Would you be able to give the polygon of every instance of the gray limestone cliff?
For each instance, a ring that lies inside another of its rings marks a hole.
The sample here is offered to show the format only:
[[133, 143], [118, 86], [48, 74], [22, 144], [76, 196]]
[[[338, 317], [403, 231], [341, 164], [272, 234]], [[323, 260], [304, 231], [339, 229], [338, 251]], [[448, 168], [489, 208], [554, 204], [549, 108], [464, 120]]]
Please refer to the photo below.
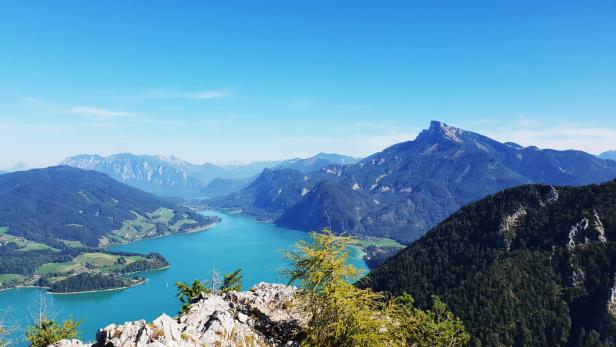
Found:
[[184, 314], [176, 318], [163, 314], [152, 322], [141, 320], [120, 325], [112, 324], [96, 332], [96, 342], [87, 343], [77, 340], [63, 340], [53, 345], [55, 347], [66, 347], [89, 346], [93, 347], [164, 346], [216, 346], [220, 347], [251, 346], [297, 346], [297, 339], [307, 320], [301, 312], [294, 308], [293, 299], [297, 289], [293, 287], [277, 284], [259, 283], [246, 292], [231, 292], [224, 294], [204, 294], [198, 297]]

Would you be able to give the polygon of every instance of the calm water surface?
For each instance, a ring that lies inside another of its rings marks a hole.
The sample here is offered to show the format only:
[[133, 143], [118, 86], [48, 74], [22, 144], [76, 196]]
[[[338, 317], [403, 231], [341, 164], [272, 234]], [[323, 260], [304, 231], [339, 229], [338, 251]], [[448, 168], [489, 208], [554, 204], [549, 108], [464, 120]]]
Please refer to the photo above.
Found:
[[[13, 289], [0, 292], [0, 309], [11, 309], [5, 315], [5, 323], [11, 322], [24, 327], [31, 323], [29, 311], [34, 311], [42, 292], [46, 301], [58, 315], [58, 319], [72, 318], [85, 320], [80, 330], [82, 340], [94, 340], [97, 329], [112, 323], [120, 323], [141, 319], [151, 320], [164, 313], [174, 316], [181, 305], [175, 296], [176, 290], [174, 285], [176, 281], [191, 281], [195, 279], [207, 279], [211, 272], [212, 264], [221, 273], [227, 273], [239, 268], [243, 268], [243, 284], [245, 289], [259, 282], [284, 282], [277, 271], [285, 265], [280, 250], [286, 249], [299, 240], [308, 238], [307, 233], [258, 222], [251, 218], [208, 211], [206, 214], [222, 216], [223, 221], [207, 231], [147, 240], [111, 248], [113, 250], [144, 253], [157, 252], [166, 257], [171, 264], [170, 268], [141, 274], [148, 279], [145, 284], [124, 290], [66, 295], [53, 295], [36, 288]], [[352, 263], [366, 272], [367, 268], [357, 249], [352, 249]]]

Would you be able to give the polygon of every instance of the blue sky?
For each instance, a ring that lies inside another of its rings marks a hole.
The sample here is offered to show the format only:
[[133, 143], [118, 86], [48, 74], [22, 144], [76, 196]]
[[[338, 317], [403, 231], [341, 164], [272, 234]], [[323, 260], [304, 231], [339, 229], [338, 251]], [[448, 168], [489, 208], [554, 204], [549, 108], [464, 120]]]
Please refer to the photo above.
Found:
[[400, 141], [413, 139], [433, 119], [519, 144], [562, 149], [575, 148], [595, 153], [616, 148], [616, 20], [616, 1], [497, 1], [475, 2], [433, 1], [193, 1], [18, 1], [0, 3], [0, 147], [0, 169], [21, 160], [35, 166], [55, 164], [66, 156], [82, 153], [110, 154], [117, 152], [173, 154], [194, 162], [229, 162], [307, 156], [322, 151], [364, 156]]

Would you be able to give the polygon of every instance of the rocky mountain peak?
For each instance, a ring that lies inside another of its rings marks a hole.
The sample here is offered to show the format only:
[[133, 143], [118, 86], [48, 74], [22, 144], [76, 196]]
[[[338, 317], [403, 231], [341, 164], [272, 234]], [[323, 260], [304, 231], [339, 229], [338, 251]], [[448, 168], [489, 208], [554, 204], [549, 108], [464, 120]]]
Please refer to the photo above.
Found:
[[186, 162], [182, 159], [173, 155], [157, 155], [156, 157], [162, 161], [168, 162], [171, 163], [182, 163]]
[[271, 284], [262, 282], [245, 292], [231, 292], [224, 294], [203, 294], [198, 297], [186, 312], [176, 319], [164, 314], [150, 323], [141, 320], [120, 325], [112, 324], [98, 331], [95, 343], [84, 343], [78, 340], [63, 340], [52, 346], [59, 347], [72, 347], [83, 346], [100, 347], [141, 346], [145, 347], [164, 346], [188, 347], [207, 346], [298, 346], [297, 337], [307, 322], [305, 315], [300, 311], [295, 309], [293, 303], [297, 288], [278, 284]]
[[443, 122], [432, 120], [430, 126], [427, 130], [423, 130], [419, 135], [417, 139], [427, 139], [432, 141], [442, 139], [459, 143], [463, 142], [463, 136], [469, 132], [455, 127], [450, 126]]

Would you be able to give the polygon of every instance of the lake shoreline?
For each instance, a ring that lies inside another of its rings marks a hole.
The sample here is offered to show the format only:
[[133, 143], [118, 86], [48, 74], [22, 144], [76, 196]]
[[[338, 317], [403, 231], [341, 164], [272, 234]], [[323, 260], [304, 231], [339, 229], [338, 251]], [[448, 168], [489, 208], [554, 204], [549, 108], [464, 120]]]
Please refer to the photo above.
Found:
[[[98, 289], [74, 292], [54, 292], [50, 291], [51, 287], [36, 286], [34, 285], [24, 286], [18, 285], [0, 289], [0, 292], [7, 290], [16, 289], [32, 288], [41, 289], [45, 289], [45, 293], [57, 295], [70, 294], [78, 294], [91, 293], [102, 292], [132, 288], [133, 287], [144, 284], [147, 280], [146, 278], [138, 283], [129, 286], [125, 286], [116, 288]], [[139, 273], [146, 273], [165, 270], [171, 268], [171, 265], [167, 265], [162, 267], [140, 271], [126, 272], [128, 273], [115, 274], [118, 276], [126, 276], [133, 275]]]
[[[29, 285], [17, 285], [4, 288], [0, 289], [0, 292], [9, 290], [27, 288], [45, 289], [45, 292], [51, 294], [76, 294], [97, 292], [104, 291], [117, 290], [130, 288], [135, 286], [140, 285], [147, 281], [144, 280], [136, 284], [129, 286], [96, 290], [87, 291], [71, 292], [64, 292], [62, 293], [49, 291], [50, 287], [45, 286]], [[171, 265], [167, 265], [167, 266], [140, 271], [135, 271], [127, 273], [119, 273], [114, 275], [121, 276], [126, 276], [135, 274], [140, 273], [147, 273], [151, 272], [160, 271], [171, 268]]]
[[[111, 288], [95, 290], [82, 291], [72, 292], [56, 292], [48, 291], [47, 289], [46, 293], [53, 295], [66, 295], [94, 293], [101, 292], [117, 291], [127, 289], [141, 285], [146, 283], [147, 282], [147, 278], [145, 278], [137, 283], [136, 283], [129, 286], [125, 286], [116, 288]], [[44, 287], [39, 287], [42, 288]]]
[[[200, 213], [222, 217], [224, 222], [214, 224], [206, 232], [181, 233], [119, 245], [110, 246], [107, 250], [113, 252], [136, 254], [157, 253], [164, 256], [170, 264], [169, 269], [152, 269], [135, 276], [148, 278], [146, 283], [129, 288], [109, 288], [114, 290], [60, 293], [46, 293], [39, 288], [30, 288], [7, 290], [0, 293], [0, 307], [12, 307], [6, 317], [12, 321], [22, 321], [43, 295], [55, 309], [61, 312], [56, 319], [61, 320], [75, 318], [83, 320], [83, 324], [78, 329], [82, 337], [89, 337], [100, 328], [112, 323], [119, 323], [144, 319], [151, 322], [163, 312], [176, 313], [180, 304], [177, 298], [176, 282], [191, 282], [197, 279], [207, 278], [213, 264], [220, 273], [227, 273], [242, 267], [244, 288], [249, 288], [260, 282], [281, 283], [286, 282], [278, 270], [288, 265], [279, 250], [288, 249], [301, 240], [309, 240], [309, 235], [302, 231], [278, 227], [269, 223], [260, 223], [250, 216], [240, 215], [231, 215], [215, 210], [205, 210]], [[348, 261], [363, 271], [368, 271], [365, 263], [359, 259], [355, 249], [348, 248], [351, 254]], [[21, 340], [24, 335], [18, 333], [14, 337]]]
[[[166, 234], [148, 237], [143, 237], [132, 240], [128, 240], [124, 242], [106, 244], [106, 246], [100, 247], [101, 251], [113, 254], [113, 251], [108, 250], [110, 247], [126, 245], [142, 241], [186, 234], [187, 235], [207, 231], [223, 221], [216, 222], [180, 232]], [[49, 287], [44, 287], [33, 285], [22, 285], [18, 284], [5, 287], [0, 289], [0, 292], [13, 289], [24, 288], [32, 288], [49, 289]], [[140, 271], [136, 271], [128, 273], [121, 273], [116, 275], [127, 275], [152, 271], [163, 270], [168, 268], [172, 265], [170, 264], [164, 267], [151, 269]], [[72, 294], [73, 292], [69, 293], [53, 293], [56, 294]], [[117, 288], [119, 289], [129, 288], [133, 286], [127, 287]], [[30, 281], [35, 282], [30, 275]], [[27, 282], [25, 281], [21, 283]]]
[[167, 265], [167, 266], [145, 270], [139, 271], [135, 271], [126, 273], [118, 274], [121, 275], [130, 275], [140, 273], [146, 273], [155, 271], [159, 271], [171, 268], [171, 265]]
[[[366, 264], [367, 272], [374, 270], [376, 266], [370, 266], [370, 255], [368, 251], [369, 247], [375, 247], [379, 248], [388, 247], [403, 249], [407, 246], [393, 239], [382, 237], [364, 237], [356, 235], [347, 235], [353, 239], [349, 242], [345, 244], [349, 247], [353, 247], [359, 255], [357, 259]], [[248, 218], [259, 224], [267, 224], [281, 227], [271, 218], [262, 218], [243, 209], [225, 208], [221, 208], [219, 211], [230, 215]], [[192, 209], [195, 211], [201, 213], [207, 213], [207, 211], [218, 211], [216, 210], [209, 209]], [[291, 229], [309, 234], [312, 230]]]
[[5, 288], [0, 289], [0, 292], [5, 291], [17, 289], [26, 289], [30, 288], [43, 289], [48, 289], [51, 287], [46, 287], [31, 285], [16, 285], [18, 286], [13, 286]]
[[125, 245], [141, 241], [151, 240], [161, 238], [186, 234], [191, 234], [206, 231], [210, 229], [221, 222], [216, 222], [204, 226], [193, 229], [190, 229], [185, 231], [173, 233], [169, 233], [160, 235], [144, 237], [137, 238], [133, 240], [128, 240], [124, 242], [116, 242], [107, 244], [101, 248], [104, 250], [106, 250], [110, 247]]

